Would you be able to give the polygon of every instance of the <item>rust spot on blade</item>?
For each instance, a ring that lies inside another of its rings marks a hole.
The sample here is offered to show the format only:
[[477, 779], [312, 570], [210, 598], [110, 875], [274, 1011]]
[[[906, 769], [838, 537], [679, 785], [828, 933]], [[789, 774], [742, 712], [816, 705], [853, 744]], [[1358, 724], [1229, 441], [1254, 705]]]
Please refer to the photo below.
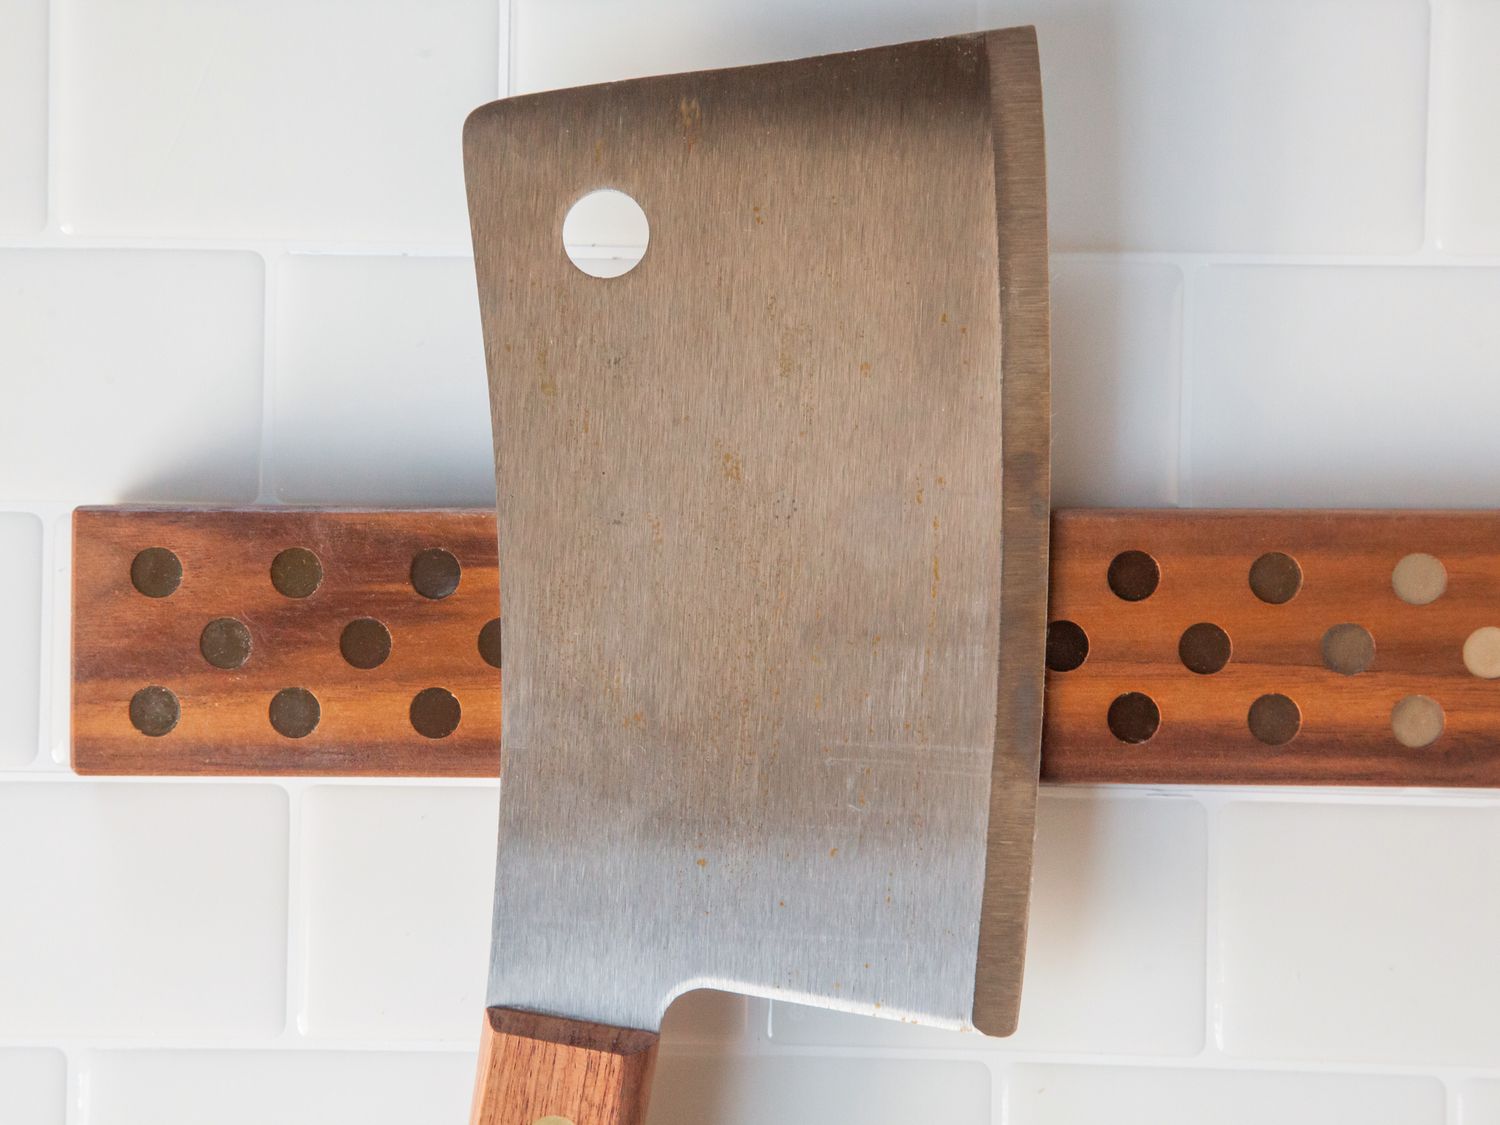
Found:
[[697, 98], [682, 97], [679, 102], [680, 130], [687, 148], [691, 150], [701, 137], [703, 111]]

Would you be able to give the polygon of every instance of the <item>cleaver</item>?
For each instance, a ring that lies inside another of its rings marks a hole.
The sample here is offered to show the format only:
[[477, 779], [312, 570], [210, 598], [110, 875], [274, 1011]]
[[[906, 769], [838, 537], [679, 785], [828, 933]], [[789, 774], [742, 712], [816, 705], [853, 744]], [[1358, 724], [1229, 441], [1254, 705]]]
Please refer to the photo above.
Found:
[[[1048, 559], [1048, 295], [1042, 119], [1036, 37], [1028, 27], [744, 68], [659, 77], [505, 99], [474, 111], [462, 140], [494, 426], [505, 661], [504, 752], [492, 956], [473, 1120], [484, 1125], [636, 1125], [645, 1114], [661, 1017], [679, 993], [707, 987], [1003, 1036], [1014, 1030], [1020, 994], [1040, 739]], [[630, 195], [649, 221], [649, 245], [636, 267], [616, 277], [590, 277], [569, 260], [561, 229], [577, 200], [604, 187]]]

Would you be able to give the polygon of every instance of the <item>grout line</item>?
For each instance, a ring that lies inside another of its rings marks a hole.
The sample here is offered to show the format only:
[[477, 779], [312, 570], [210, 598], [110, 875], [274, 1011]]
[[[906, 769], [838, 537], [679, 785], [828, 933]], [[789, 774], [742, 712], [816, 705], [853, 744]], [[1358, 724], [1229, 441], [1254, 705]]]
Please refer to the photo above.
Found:
[[1224, 1053], [1223, 1040], [1223, 997], [1222, 962], [1220, 944], [1220, 857], [1222, 834], [1222, 801], [1200, 802], [1204, 813], [1205, 835], [1204, 901], [1204, 1043], [1201, 1058], [1219, 1063]]
[[84, 1070], [74, 1050], [63, 1048], [64, 1064], [64, 1088], [65, 1094], [64, 1117], [65, 1125], [85, 1125], [87, 1119], [85, 1089], [83, 1084], [85, 1080]]
[[56, 523], [34, 513], [27, 513], [37, 520], [39, 528], [39, 564], [41, 569], [38, 577], [36, 622], [38, 642], [38, 678], [36, 696], [36, 735], [28, 768], [42, 768], [52, 760], [54, 709], [51, 705], [51, 695], [53, 688], [56, 640], [53, 634], [51, 615], [57, 582], [56, 545]]
[[1192, 507], [1195, 500], [1196, 481], [1193, 472], [1192, 443], [1193, 396], [1198, 374], [1196, 348], [1197, 289], [1203, 268], [1196, 264], [1183, 264], [1179, 266], [1181, 281], [1177, 349], [1177, 434], [1178, 444], [1172, 484], [1173, 504], [1178, 507]]
[[1436, 235], [1442, 206], [1435, 204], [1434, 184], [1441, 179], [1437, 171], [1446, 143], [1439, 122], [1439, 105], [1442, 99], [1438, 92], [1437, 76], [1440, 68], [1438, 58], [1438, 33], [1447, 21], [1442, 0], [1428, 0], [1428, 41], [1423, 173], [1422, 216], [1422, 253], [1442, 253]]
[[48, 233], [60, 232], [61, 209], [61, 180], [59, 172], [61, 165], [61, 122], [64, 115], [59, 112], [61, 81], [61, 0], [48, 4], [47, 39], [47, 92], [45, 102], [47, 118], [45, 133], [47, 147], [46, 168], [44, 231]]
[[52, 588], [44, 607], [44, 626], [47, 649], [49, 687], [45, 701], [47, 738], [40, 764], [54, 770], [61, 768], [70, 772], [71, 728], [71, 650], [72, 536], [70, 508], [60, 507], [49, 511], [45, 517], [51, 549]]
[[288, 798], [286, 951], [285, 958], [285, 1023], [281, 1039], [301, 1043], [307, 1036], [306, 1018], [308, 986], [307, 957], [308, 920], [309, 914], [303, 891], [306, 865], [303, 861], [305, 842], [305, 800], [308, 784], [289, 781], [281, 785]]
[[256, 504], [274, 504], [278, 502], [275, 486], [279, 461], [274, 457], [276, 380], [275, 374], [279, 367], [280, 288], [287, 255], [283, 252], [261, 254], [263, 273], [261, 420]]
[[497, 56], [504, 73], [499, 76], [498, 90], [502, 96], [509, 97], [515, 93], [515, 71], [516, 23], [517, 19], [516, 6], [517, 0], [497, 0], [500, 6], [499, 17], [497, 21], [500, 36]]

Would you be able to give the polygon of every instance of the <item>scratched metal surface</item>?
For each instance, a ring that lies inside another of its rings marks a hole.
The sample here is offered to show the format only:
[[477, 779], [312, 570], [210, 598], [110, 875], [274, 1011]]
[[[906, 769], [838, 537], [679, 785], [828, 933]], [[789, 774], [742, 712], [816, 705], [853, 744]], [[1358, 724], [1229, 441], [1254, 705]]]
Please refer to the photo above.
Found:
[[[465, 157], [494, 414], [506, 665], [503, 782], [490, 1003], [652, 1030], [675, 994], [704, 985], [958, 1027], [971, 1021], [997, 722], [1001, 563], [1001, 302], [989, 54], [975, 35], [762, 67], [656, 78], [510, 99], [477, 110], [465, 130]], [[651, 222], [650, 247], [637, 269], [615, 280], [585, 277], [566, 259], [559, 231], [570, 204], [595, 187], [617, 187], [639, 200]], [[1020, 801], [1001, 880], [1023, 912], [1030, 871], [1030, 797]], [[1025, 770], [1034, 778], [1036, 745], [1000, 748]], [[1018, 995], [1021, 947], [997, 971]]]

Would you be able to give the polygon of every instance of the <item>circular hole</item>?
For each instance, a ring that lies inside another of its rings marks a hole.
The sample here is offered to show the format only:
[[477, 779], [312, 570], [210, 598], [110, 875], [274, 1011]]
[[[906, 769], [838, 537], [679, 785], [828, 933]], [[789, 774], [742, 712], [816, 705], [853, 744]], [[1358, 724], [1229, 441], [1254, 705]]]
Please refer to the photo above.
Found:
[[413, 559], [410, 570], [410, 581], [417, 592], [428, 599], [438, 600], [448, 597], [456, 591], [460, 583], [461, 569], [459, 561], [449, 552], [438, 547], [420, 551]]
[[252, 644], [249, 629], [237, 619], [226, 617], [209, 621], [200, 634], [200, 651], [206, 661], [215, 667], [223, 669], [235, 669], [245, 664], [250, 657]]
[[440, 739], [448, 736], [458, 727], [461, 717], [461, 708], [457, 699], [448, 691], [439, 687], [431, 687], [420, 692], [414, 697], [410, 709], [410, 720], [413, 727], [422, 735], [431, 739]]
[[1141, 744], [1153, 737], [1160, 725], [1160, 711], [1154, 700], [1144, 693], [1133, 692], [1119, 695], [1110, 705], [1107, 718], [1109, 728], [1119, 741], [1131, 744]]
[[498, 669], [502, 667], [502, 644], [501, 619], [497, 617], [487, 622], [482, 628], [478, 637], [478, 650], [483, 660], [491, 666]]
[[146, 596], [154, 598], [167, 597], [178, 589], [183, 573], [181, 562], [174, 552], [164, 547], [152, 547], [140, 551], [133, 559], [130, 572], [132, 584], [137, 591]]
[[342, 631], [340, 639], [340, 651], [347, 663], [358, 669], [373, 669], [382, 664], [390, 655], [392, 644], [390, 632], [382, 622], [373, 618], [359, 618], [348, 623]]
[[1136, 602], [1148, 598], [1157, 588], [1160, 578], [1160, 568], [1152, 556], [1142, 551], [1130, 550], [1118, 554], [1109, 565], [1107, 577], [1109, 587], [1122, 600]]
[[1248, 712], [1247, 720], [1250, 731], [1262, 743], [1273, 746], [1283, 745], [1291, 741], [1299, 731], [1301, 723], [1300, 707], [1290, 698], [1281, 694], [1272, 693], [1260, 696], [1252, 704]]
[[1478, 678], [1489, 679], [1500, 678], [1500, 627], [1484, 626], [1472, 632], [1463, 645], [1462, 655], [1464, 663], [1469, 672]]
[[1392, 571], [1392, 589], [1401, 600], [1412, 605], [1427, 605], [1441, 597], [1446, 590], [1448, 578], [1446, 570], [1442, 562], [1431, 554], [1415, 553], [1404, 556]]
[[153, 685], [140, 689], [133, 695], [129, 705], [129, 715], [132, 726], [141, 733], [153, 737], [161, 737], [174, 729], [180, 719], [180, 704], [174, 693], [165, 687]]
[[1391, 719], [1392, 733], [1402, 745], [1413, 749], [1424, 747], [1436, 741], [1443, 731], [1445, 722], [1443, 709], [1436, 701], [1427, 696], [1411, 695], [1400, 700], [1393, 709]]
[[1085, 631], [1077, 624], [1067, 619], [1050, 622], [1047, 628], [1045, 651], [1045, 664], [1048, 669], [1057, 672], [1067, 672], [1077, 669], [1085, 662], [1089, 651], [1089, 640]]
[[564, 249], [570, 261], [583, 273], [600, 278], [618, 277], [634, 269], [646, 252], [650, 231], [647, 216], [635, 199], [623, 192], [613, 189], [600, 189], [587, 194], [575, 202], [564, 219], [562, 234]]
[[1218, 625], [1211, 623], [1199, 623], [1189, 627], [1181, 636], [1179, 644], [1179, 656], [1184, 666], [1194, 673], [1205, 675], [1215, 673], [1223, 669], [1230, 660], [1232, 646], [1228, 634]]
[[301, 738], [311, 733], [318, 725], [321, 715], [320, 705], [314, 693], [303, 688], [291, 687], [280, 690], [272, 699], [269, 709], [270, 723], [277, 732], [289, 738]]
[[1284, 604], [1294, 598], [1300, 590], [1303, 578], [1300, 564], [1291, 556], [1281, 552], [1269, 552], [1256, 559], [1249, 572], [1249, 583], [1253, 593], [1262, 601], [1274, 605]]
[[318, 589], [323, 577], [321, 562], [313, 551], [300, 547], [291, 547], [280, 552], [273, 561], [270, 572], [273, 585], [277, 591], [288, 597], [299, 599], [308, 597]]
[[1344, 623], [1332, 627], [1325, 632], [1321, 644], [1322, 658], [1326, 667], [1339, 674], [1354, 675], [1367, 670], [1373, 662], [1376, 650], [1374, 639], [1368, 630], [1358, 624]]

